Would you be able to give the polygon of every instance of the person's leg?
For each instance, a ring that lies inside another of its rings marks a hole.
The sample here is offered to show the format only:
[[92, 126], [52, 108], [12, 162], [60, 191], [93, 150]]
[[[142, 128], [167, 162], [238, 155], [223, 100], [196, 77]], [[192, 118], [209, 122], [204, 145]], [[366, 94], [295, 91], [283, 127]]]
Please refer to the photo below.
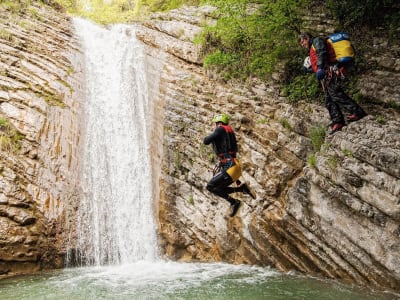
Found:
[[337, 97], [335, 88], [335, 84], [331, 81], [326, 84], [327, 92], [325, 95], [325, 105], [329, 113], [330, 118], [332, 122], [332, 124], [344, 124], [344, 118], [337, 101], [336, 100]]
[[330, 134], [332, 134], [338, 131], [340, 131], [345, 124], [344, 118], [337, 103], [333, 102], [331, 97], [328, 93], [325, 96], [325, 104], [329, 114], [331, 121], [331, 126], [332, 130], [331, 130]]
[[357, 118], [357, 120], [365, 116], [366, 114], [362, 108], [352, 99], [345, 93], [341, 85], [338, 81], [332, 80], [332, 81], [329, 85], [329, 86], [328, 90], [332, 100], [334, 103], [342, 105], [344, 109], [345, 109], [352, 115], [354, 115], [353, 118]]
[[208, 183], [206, 187], [208, 191], [209, 191], [214, 194], [223, 198], [229, 202], [231, 204], [235, 203], [234, 199], [229, 196], [230, 193], [232, 193], [234, 188], [228, 186], [233, 183], [231, 177], [224, 171], [222, 171], [214, 176]]
[[229, 196], [229, 194], [235, 191], [235, 188], [229, 187], [233, 182], [230, 176], [224, 171], [222, 171], [213, 177], [208, 183], [206, 187], [212, 193], [223, 198], [230, 203], [231, 211], [229, 215], [231, 217], [235, 216], [241, 204], [241, 201], [235, 199]]

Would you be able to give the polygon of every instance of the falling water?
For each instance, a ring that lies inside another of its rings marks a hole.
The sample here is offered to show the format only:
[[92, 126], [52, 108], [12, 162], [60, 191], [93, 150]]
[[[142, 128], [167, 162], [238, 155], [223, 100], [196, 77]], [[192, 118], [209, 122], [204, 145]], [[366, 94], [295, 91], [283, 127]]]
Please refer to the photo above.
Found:
[[143, 46], [135, 38], [134, 27], [126, 25], [116, 25], [109, 29], [103, 28], [82, 19], [74, 19], [75, 28], [83, 47], [84, 53], [86, 97], [85, 102], [85, 129], [82, 185], [84, 193], [78, 212], [77, 231], [79, 235], [77, 245], [80, 262], [97, 265], [128, 263], [144, 260], [150, 261], [156, 259], [157, 255], [156, 237], [152, 206], [152, 183], [149, 150], [149, 134], [151, 126], [151, 104], [148, 97]]

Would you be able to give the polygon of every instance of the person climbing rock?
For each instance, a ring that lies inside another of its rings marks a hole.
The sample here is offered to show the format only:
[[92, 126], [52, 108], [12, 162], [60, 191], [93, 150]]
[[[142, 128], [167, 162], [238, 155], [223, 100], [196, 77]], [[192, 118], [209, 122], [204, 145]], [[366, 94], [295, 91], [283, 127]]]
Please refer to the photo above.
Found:
[[320, 37], [314, 37], [308, 33], [303, 33], [299, 35], [298, 41], [301, 46], [309, 50], [309, 54], [312, 71], [315, 73], [317, 78], [320, 82], [325, 94], [325, 104], [330, 116], [332, 129], [330, 133], [332, 134], [342, 129], [345, 124], [345, 120], [339, 105], [349, 112], [347, 119], [348, 122], [353, 122], [361, 119], [366, 115], [365, 111], [352, 99], [344, 92], [340, 82], [343, 74], [338, 66], [335, 53], [331, 44], [326, 42], [326, 40]]
[[[234, 131], [230, 125], [228, 125], [230, 117], [226, 114], [222, 113], [215, 116], [212, 121], [215, 125], [215, 130], [209, 135], [204, 138], [204, 144], [207, 145], [212, 144], [214, 152], [220, 161], [214, 169], [213, 176], [206, 186], [207, 190], [216, 195], [223, 198], [230, 203], [230, 217], [234, 217], [236, 214], [241, 204], [241, 201], [231, 197], [230, 194], [238, 192], [244, 193], [250, 195], [254, 200], [257, 196], [246, 183], [241, 184], [239, 179], [242, 174], [242, 171], [240, 163], [236, 156], [238, 149], [237, 142]], [[234, 181], [238, 186], [235, 187], [231, 186]]]

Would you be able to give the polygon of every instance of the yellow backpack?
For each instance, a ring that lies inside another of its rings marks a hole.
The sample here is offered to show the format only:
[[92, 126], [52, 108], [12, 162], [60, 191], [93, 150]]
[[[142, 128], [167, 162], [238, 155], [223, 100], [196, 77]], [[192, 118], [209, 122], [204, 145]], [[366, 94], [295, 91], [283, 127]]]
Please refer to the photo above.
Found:
[[344, 32], [338, 32], [328, 36], [327, 41], [329, 43], [330, 43], [334, 51], [336, 56], [336, 60], [337, 60], [339, 64], [346, 64], [350, 62], [354, 62], [355, 53], [354, 48], [350, 40], [349, 34]]

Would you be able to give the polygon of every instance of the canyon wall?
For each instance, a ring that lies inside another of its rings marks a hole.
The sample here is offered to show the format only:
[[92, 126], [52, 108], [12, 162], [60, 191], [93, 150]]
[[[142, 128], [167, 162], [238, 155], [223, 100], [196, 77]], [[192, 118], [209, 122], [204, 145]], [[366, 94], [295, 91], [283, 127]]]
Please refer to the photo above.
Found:
[[76, 100], [81, 98], [82, 88], [78, 62], [79, 50], [73, 37], [70, 20], [64, 14], [44, 5], [26, 5], [19, 2], [7, 2], [1, 4], [0, 11], [1, 18], [0, 27], [0, 135], [0, 277], [30, 273], [46, 267], [63, 267], [68, 225], [66, 216], [73, 211], [78, 196], [76, 171], [78, 167], [80, 122], [81, 104]]
[[[285, 272], [293, 270], [359, 284], [399, 290], [400, 284], [400, 192], [399, 85], [391, 83], [394, 77], [398, 83], [399, 69], [398, 46], [393, 45], [377, 57], [377, 49], [388, 43], [377, 43], [373, 45], [375, 55], [367, 56], [377, 64], [376, 70], [363, 76], [359, 86], [364, 96], [376, 98], [375, 103], [361, 103], [369, 115], [358, 122], [349, 124], [340, 132], [325, 137], [320, 148], [316, 144], [316, 132], [329, 132], [328, 113], [322, 104], [303, 101], [292, 105], [281, 95], [278, 84], [272, 80], [265, 82], [250, 80], [245, 83], [223, 82], [213, 79], [213, 73], [203, 70], [199, 47], [193, 43], [194, 37], [205, 23], [216, 22], [211, 16], [212, 8], [206, 7], [199, 10], [187, 8], [165, 14], [156, 14], [141, 26], [137, 36], [151, 48], [166, 53], [166, 62], [161, 71], [160, 98], [164, 105], [164, 130], [158, 213], [161, 252], [168, 258], [184, 261], [221, 261], [271, 266]], [[237, 194], [244, 203], [234, 218], [228, 218], [228, 203], [204, 189], [216, 162], [210, 147], [203, 145], [203, 138], [213, 131], [212, 117], [218, 112], [226, 112], [232, 116], [231, 124], [236, 131], [240, 147], [239, 155], [244, 171], [242, 180], [248, 182], [257, 193], [256, 199]]]

